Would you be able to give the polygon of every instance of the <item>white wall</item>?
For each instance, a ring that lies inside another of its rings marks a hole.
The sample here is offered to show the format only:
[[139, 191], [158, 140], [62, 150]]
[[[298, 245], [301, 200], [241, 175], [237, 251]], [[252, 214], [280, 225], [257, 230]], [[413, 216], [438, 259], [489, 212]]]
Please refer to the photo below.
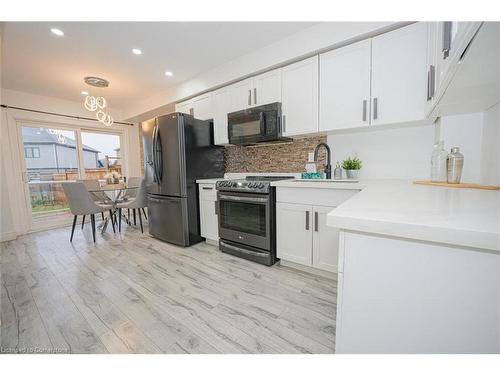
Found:
[[481, 160], [481, 179], [484, 184], [495, 185], [500, 185], [500, 103], [487, 110], [484, 114], [483, 138]]
[[[435, 125], [428, 125], [393, 129], [377, 130], [344, 134], [328, 135], [328, 143], [332, 151], [332, 164], [356, 153], [363, 162], [363, 167], [360, 173], [360, 178], [428, 179], [430, 175], [430, 159], [436, 132]], [[465, 157], [462, 181], [475, 182], [480, 182], [483, 117], [482, 113], [450, 116], [441, 119], [441, 139], [445, 141], [445, 146], [447, 150], [452, 146], [460, 147]]]
[[335, 47], [355, 41], [407, 23], [383, 22], [325, 22], [308, 28], [267, 46], [228, 62], [201, 74], [175, 87], [147, 98], [128, 109], [124, 114], [124, 118], [134, 121], [143, 121], [152, 118], [140, 115], [162, 106], [229, 83], [242, 78], [297, 59], [325, 49]]

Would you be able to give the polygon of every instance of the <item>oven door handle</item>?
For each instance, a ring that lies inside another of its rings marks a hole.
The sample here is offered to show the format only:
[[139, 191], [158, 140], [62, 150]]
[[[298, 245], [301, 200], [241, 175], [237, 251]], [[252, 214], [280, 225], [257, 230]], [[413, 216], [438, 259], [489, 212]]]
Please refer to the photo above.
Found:
[[241, 197], [219, 194], [218, 199], [222, 201], [222, 200], [229, 201], [243, 202], [256, 203], [260, 203], [265, 204], [269, 202], [269, 198], [246, 197]]
[[267, 257], [270, 255], [266, 253], [262, 253], [244, 249], [242, 248], [231, 245], [225, 242], [223, 242], [223, 246], [236, 251], [247, 254], [260, 257]]

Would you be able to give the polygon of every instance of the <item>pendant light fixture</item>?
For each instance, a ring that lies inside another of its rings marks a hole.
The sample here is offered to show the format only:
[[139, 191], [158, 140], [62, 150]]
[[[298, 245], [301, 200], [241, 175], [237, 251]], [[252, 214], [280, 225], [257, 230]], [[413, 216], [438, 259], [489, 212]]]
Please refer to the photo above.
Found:
[[113, 126], [114, 121], [112, 117], [108, 112], [108, 108], [106, 99], [102, 96], [96, 96], [92, 95], [93, 87], [99, 89], [105, 88], [109, 86], [109, 81], [99, 77], [88, 76], [90, 77], [84, 77], [84, 81], [87, 85], [91, 86], [90, 93], [85, 97], [84, 102], [84, 106], [88, 111], [95, 112], [97, 120], [107, 127]]

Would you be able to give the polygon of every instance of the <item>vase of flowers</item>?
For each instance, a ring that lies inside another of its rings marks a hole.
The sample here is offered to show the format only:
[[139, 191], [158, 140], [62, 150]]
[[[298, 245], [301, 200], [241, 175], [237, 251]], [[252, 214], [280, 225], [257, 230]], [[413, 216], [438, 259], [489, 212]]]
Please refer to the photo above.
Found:
[[348, 179], [357, 179], [359, 171], [362, 167], [362, 163], [360, 159], [356, 156], [352, 157], [349, 157], [346, 159], [342, 161], [342, 168], [346, 170], [346, 174]]
[[114, 171], [110, 172], [109, 172], [104, 175], [104, 178], [106, 178], [106, 183], [109, 184], [118, 184], [121, 177], [121, 176], [118, 172]]

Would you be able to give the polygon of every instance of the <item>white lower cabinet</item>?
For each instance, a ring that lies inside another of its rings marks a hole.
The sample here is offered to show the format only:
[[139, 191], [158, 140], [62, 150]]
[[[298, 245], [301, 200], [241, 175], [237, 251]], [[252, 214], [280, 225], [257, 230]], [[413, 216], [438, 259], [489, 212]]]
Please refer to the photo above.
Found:
[[336, 272], [337, 270], [339, 243], [339, 229], [327, 226], [326, 221], [327, 215], [335, 207], [317, 206], [313, 206], [314, 222], [312, 258], [312, 265], [316, 268], [327, 271]]
[[335, 207], [305, 205], [289, 203], [277, 203], [276, 207], [277, 215], [277, 254], [278, 258], [306, 266], [310, 266], [327, 271], [337, 272], [338, 245], [338, 236], [339, 230], [326, 226], [326, 215]]
[[311, 224], [312, 206], [307, 205], [283, 203], [276, 203], [277, 229], [277, 254], [278, 258], [304, 265], [312, 266], [312, 239]]
[[199, 184], [199, 194], [200, 216], [200, 224], [201, 236], [214, 241], [218, 241], [219, 238], [218, 233], [218, 219], [215, 208], [217, 197], [216, 199], [216, 195], [215, 184]]

